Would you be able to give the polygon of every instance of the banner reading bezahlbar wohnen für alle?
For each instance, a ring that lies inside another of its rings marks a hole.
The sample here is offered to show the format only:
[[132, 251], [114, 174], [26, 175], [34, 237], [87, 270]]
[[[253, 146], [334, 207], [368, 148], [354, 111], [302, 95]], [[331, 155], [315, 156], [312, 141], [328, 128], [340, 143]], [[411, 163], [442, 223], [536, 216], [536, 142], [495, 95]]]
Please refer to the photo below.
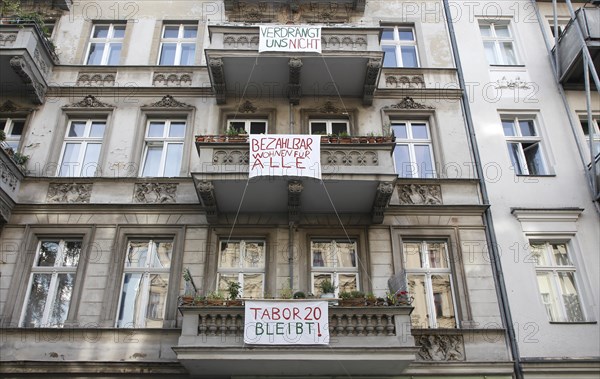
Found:
[[290, 176], [309, 177], [321, 179], [320, 149], [320, 135], [308, 135], [250, 134], [249, 177], [262, 176]]
[[259, 48], [259, 52], [279, 51], [282, 52], [314, 52], [321, 53], [321, 26], [299, 25], [292, 26], [276, 25], [260, 25]]

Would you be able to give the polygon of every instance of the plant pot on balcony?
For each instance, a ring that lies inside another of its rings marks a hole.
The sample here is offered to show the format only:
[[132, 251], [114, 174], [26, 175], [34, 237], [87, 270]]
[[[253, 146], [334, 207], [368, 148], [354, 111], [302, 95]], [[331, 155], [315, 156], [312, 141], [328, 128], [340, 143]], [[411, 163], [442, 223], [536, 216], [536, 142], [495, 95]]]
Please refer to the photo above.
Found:
[[344, 306], [348, 307], [355, 306], [363, 306], [367, 303], [366, 302], [365, 298], [354, 298], [350, 299], [340, 299], [339, 304], [339, 306]]
[[227, 306], [242, 306], [243, 304], [243, 300], [239, 299], [234, 299], [236, 300], [228, 300], [227, 302]]

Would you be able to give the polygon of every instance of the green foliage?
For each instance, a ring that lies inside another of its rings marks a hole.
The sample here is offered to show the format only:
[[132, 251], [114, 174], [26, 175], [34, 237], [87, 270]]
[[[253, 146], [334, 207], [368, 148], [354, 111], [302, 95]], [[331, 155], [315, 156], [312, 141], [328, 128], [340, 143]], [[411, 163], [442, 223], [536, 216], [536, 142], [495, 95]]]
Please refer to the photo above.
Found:
[[224, 300], [225, 298], [223, 294], [219, 291], [214, 291], [207, 294], [206, 297], [207, 300]]
[[29, 157], [28, 155], [24, 155], [17, 152], [12, 156], [12, 158], [15, 163], [23, 168], [24, 168], [29, 159]]
[[294, 299], [304, 299], [306, 298], [306, 294], [305, 293], [301, 291], [298, 291], [294, 293], [293, 296]]
[[292, 297], [293, 292], [288, 283], [286, 282], [282, 287], [280, 290], [280, 298], [285, 299], [291, 299]]
[[229, 294], [229, 298], [230, 300], [234, 300], [238, 298], [241, 287], [241, 284], [238, 282], [230, 281], [232, 282], [228, 282], [228, 288], [227, 290]]
[[320, 288], [322, 293], [334, 293], [336, 288], [336, 287], [329, 279], [325, 279], [319, 284], [319, 288]]

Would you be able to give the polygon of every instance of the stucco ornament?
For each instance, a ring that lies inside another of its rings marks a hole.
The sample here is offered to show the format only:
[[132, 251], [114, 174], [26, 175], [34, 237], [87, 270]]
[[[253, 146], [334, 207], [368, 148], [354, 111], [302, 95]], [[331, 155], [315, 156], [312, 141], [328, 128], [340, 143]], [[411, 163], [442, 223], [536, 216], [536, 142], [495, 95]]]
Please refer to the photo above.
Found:
[[136, 183], [134, 189], [134, 201], [138, 203], [175, 203], [176, 199], [177, 183]]
[[47, 203], [89, 203], [92, 189], [92, 183], [50, 183], [47, 194]]
[[442, 203], [441, 189], [439, 185], [430, 185], [410, 184], [405, 185], [400, 185], [398, 189], [400, 201], [401, 204], [420, 205], [438, 205]]
[[433, 361], [462, 361], [465, 359], [464, 352], [463, 340], [461, 335], [422, 335], [415, 339], [416, 344], [421, 347], [417, 356], [418, 360]]

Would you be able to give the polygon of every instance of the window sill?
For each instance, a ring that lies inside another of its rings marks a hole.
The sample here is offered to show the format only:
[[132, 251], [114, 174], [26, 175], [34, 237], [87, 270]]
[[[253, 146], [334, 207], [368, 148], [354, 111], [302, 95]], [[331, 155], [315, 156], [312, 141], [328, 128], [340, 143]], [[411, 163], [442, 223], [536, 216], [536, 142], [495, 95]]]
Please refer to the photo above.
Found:
[[572, 322], [565, 322], [549, 321], [550, 324], [555, 325], [595, 325], [599, 322], [595, 321], [590, 321]]
[[528, 178], [526, 177], [539, 178], [537, 177], [543, 178], [547, 178], [556, 177], [556, 175], [554, 174], [546, 174], [534, 175], [516, 174], [516, 176], [521, 177]]

